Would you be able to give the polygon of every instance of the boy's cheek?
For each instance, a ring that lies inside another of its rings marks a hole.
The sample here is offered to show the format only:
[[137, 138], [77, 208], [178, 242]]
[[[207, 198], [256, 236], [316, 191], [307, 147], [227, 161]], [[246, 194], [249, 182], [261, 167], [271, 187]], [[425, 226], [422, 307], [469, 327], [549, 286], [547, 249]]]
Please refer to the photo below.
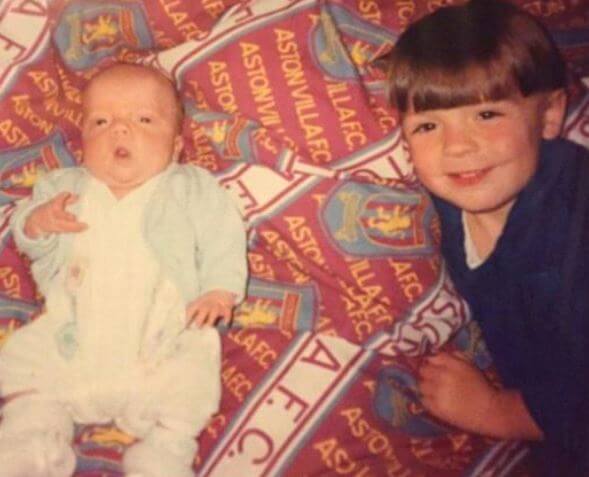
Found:
[[407, 149], [410, 159], [416, 167], [421, 167], [426, 164], [432, 161], [432, 152], [433, 144], [429, 144], [426, 142], [412, 142], [407, 143]]

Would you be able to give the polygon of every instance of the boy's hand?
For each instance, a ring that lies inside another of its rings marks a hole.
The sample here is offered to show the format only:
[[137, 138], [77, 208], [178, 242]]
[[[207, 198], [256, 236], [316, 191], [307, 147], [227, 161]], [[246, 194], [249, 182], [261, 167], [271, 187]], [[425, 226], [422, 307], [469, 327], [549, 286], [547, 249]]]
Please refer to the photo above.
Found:
[[35, 239], [48, 234], [55, 233], [76, 233], [84, 231], [87, 227], [87, 224], [78, 221], [75, 215], [66, 210], [67, 206], [77, 201], [78, 197], [68, 192], [62, 192], [50, 200], [37, 207], [30, 213], [25, 222], [24, 231], [25, 235], [30, 238]]
[[491, 385], [484, 375], [477, 367], [456, 355], [445, 353], [440, 353], [426, 359], [419, 371], [419, 388], [422, 395], [422, 402], [426, 409], [438, 418], [463, 430], [495, 438], [537, 440], [543, 439], [543, 433], [529, 412], [520, 391], [510, 389], [498, 389]]
[[210, 326], [220, 323], [228, 325], [230, 321], [235, 299], [235, 294], [224, 290], [213, 290], [204, 294], [189, 304], [187, 308], [187, 328], [193, 326], [199, 327]]
[[425, 359], [419, 370], [419, 381], [418, 385], [422, 396], [422, 403], [429, 412], [443, 421], [465, 430], [485, 434], [485, 422], [493, 418], [489, 413], [496, 395], [500, 391], [492, 386], [480, 370], [472, 364], [461, 358], [448, 353], [440, 353]]

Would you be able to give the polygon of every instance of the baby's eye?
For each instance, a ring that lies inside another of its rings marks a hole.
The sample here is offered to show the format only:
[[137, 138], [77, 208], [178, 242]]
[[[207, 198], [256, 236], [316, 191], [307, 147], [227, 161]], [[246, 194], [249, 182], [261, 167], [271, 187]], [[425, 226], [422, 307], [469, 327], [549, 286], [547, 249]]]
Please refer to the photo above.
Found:
[[140, 116], [139, 120], [140, 120], [141, 124], [142, 123], [148, 124], [152, 122], [152, 119], [150, 117], [146, 116]]
[[101, 126], [106, 124], [107, 122], [108, 121], [104, 118], [97, 118], [94, 120], [94, 124], [97, 126]]

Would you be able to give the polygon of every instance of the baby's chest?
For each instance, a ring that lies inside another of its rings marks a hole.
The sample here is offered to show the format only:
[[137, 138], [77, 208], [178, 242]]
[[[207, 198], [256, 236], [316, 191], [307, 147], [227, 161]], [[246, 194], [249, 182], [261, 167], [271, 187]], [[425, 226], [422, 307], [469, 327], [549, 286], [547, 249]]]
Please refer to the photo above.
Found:
[[144, 212], [143, 207], [128, 207], [98, 203], [90, 196], [81, 200], [78, 218], [89, 227], [83, 232], [73, 236], [70, 265], [81, 270], [86, 275], [90, 274], [95, 276], [93, 282], [97, 280], [96, 275], [108, 277], [111, 282], [116, 281], [125, 287], [129, 286], [127, 282], [132, 278], [142, 276], [146, 279], [156, 273], [157, 265], [145, 238], [143, 222]]

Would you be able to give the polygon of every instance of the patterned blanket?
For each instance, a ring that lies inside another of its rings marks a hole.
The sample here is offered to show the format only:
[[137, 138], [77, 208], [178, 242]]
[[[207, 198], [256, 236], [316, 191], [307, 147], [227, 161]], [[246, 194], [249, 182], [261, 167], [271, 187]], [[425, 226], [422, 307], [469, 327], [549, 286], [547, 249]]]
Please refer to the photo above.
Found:
[[[187, 146], [183, 160], [210, 169], [239, 205], [248, 226], [250, 279], [247, 299], [237, 310], [233, 327], [223, 333], [222, 406], [200, 438], [194, 466], [199, 476], [336, 476], [377, 477], [510, 475], [525, 468], [526, 447], [521, 443], [496, 441], [460, 432], [435, 420], [424, 411], [417, 398], [414, 375], [422, 356], [443, 347], [460, 349], [495, 380], [488, 354], [462, 300], [455, 293], [438, 254], [439, 224], [429, 199], [417, 183], [400, 137], [397, 118], [387, 105], [385, 82], [377, 63], [407, 24], [446, 1], [426, 0], [145, 0], [0, 0], [0, 344], [39, 313], [41, 300], [28, 272], [27, 259], [17, 253], [6, 224], [16, 200], [27, 195], [39, 174], [80, 163], [80, 90], [94, 71], [117, 60], [152, 64], [167, 71], [178, 83], [187, 114], [184, 131]], [[582, 79], [589, 83], [589, 20], [581, 2], [561, 0], [518, 0], [521, 5], [545, 19], [570, 63], [573, 83], [566, 136], [589, 145], [589, 95]], [[112, 426], [83, 426], [76, 432], [79, 477], [121, 475], [120, 454], [134, 439]]]

